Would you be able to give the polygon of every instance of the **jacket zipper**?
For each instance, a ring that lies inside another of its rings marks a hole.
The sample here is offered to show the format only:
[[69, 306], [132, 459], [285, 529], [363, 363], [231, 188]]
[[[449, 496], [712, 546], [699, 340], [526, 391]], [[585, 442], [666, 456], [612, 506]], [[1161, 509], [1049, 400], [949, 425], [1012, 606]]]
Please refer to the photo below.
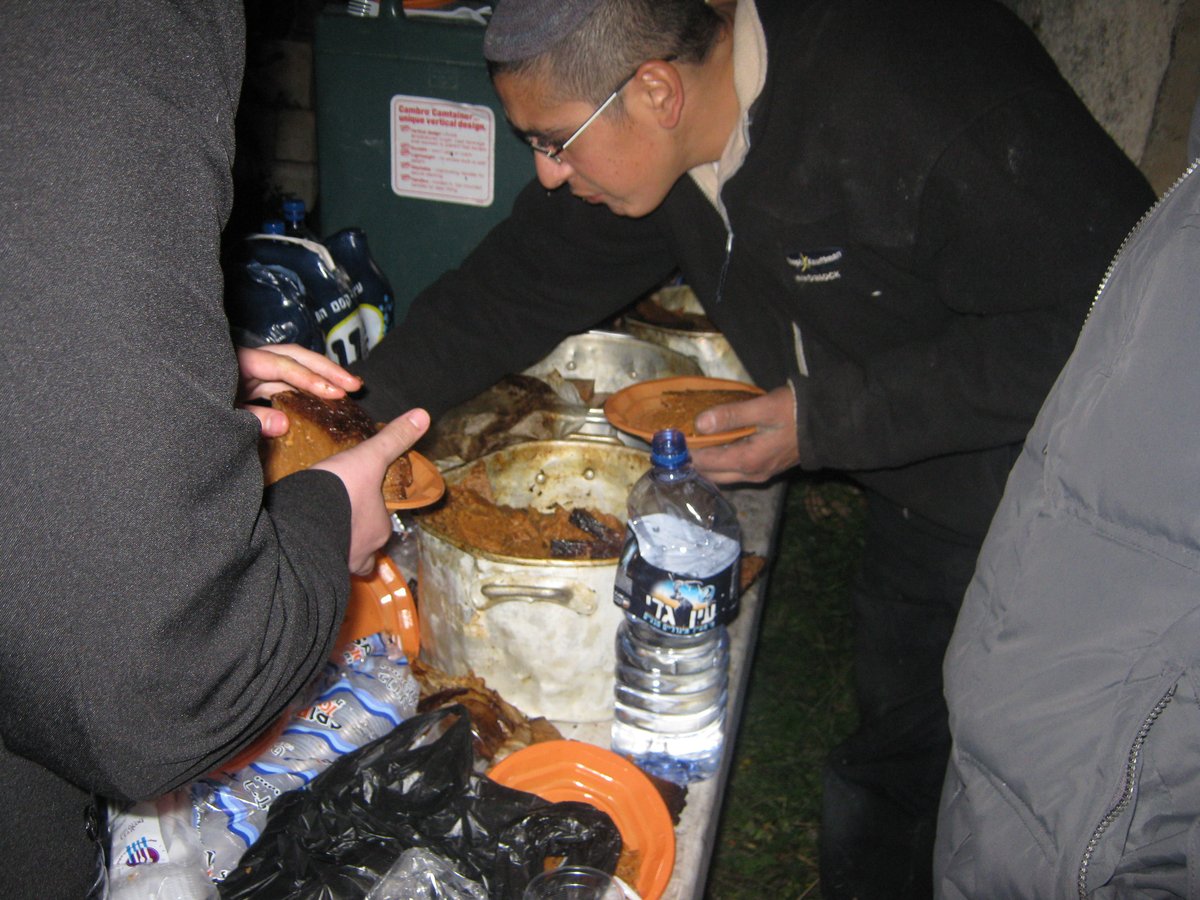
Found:
[[715, 303], [719, 304], [721, 301], [732, 252], [734, 237], [733, 231], [730, 227], [727, 231], [727, 238], [725, 246], [725, 253], [719, 275]]
[[1200, 167], [1200, 157], [1191, 162], [1185, 170], [1177, 179], [1162, 195], [1139, 219], [1121, 243], [1109, 264], [1095, 294], [1084, 320], [1086, 324], [1110, 279], [1118, 259], [1126, 246], [1147, 220], [1182, 183], [1190, 175]]
[[1094, 830], [1086, 846], [1078, 869], [1077, 880], [1078, 898], [1086, 900], [1088, 869], [1101, 838], [1126, 809], [1132, 799], [1135, 780], [1142, 750], [1151, 728], [1176, 693], [1176, 685], [1172, 684], [1143, 720], [1126, 756], [1120, 794], [1116, 801], [1103, 817]]

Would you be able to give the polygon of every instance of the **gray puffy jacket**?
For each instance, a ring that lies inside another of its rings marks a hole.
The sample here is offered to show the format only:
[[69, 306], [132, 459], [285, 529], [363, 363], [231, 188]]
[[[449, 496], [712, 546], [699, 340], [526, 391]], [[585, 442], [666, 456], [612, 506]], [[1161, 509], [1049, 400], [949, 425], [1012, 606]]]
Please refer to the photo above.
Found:
[[942, 898], [1200, 897], [1200, 477], [1200, 172], [1199, 160], [1128, 238], [1103, 283], [1077, 346], [1035, 421], [990, 529], [946, 659], [945, 678], [954, 745], [942, 803], [935, 876]]

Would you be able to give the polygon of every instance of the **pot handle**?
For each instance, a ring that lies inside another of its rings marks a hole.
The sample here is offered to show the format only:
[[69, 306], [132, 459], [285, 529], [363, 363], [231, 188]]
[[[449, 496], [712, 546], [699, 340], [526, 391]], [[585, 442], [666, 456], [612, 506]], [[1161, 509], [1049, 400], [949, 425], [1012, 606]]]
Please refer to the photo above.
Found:
[[473, 597], [473, 604], [480, 612], [504, 602], [521, 601], [530, 603], [541, 602], [555, 603], [582, 615], [591, 615], [597, 610], [594, 598], [581, 596], [569, 587], [556, 587], [528, 585], [486, 584], [479, 587], [482, 597]]

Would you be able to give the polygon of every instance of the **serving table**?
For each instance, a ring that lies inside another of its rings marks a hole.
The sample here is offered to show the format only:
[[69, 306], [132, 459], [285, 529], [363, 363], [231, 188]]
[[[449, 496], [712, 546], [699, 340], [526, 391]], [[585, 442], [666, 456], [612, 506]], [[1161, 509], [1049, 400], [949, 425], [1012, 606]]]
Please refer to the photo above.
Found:
[[[739, 721], [758, 632], [769, 564], [774, 555], [787, 484], [776, 483], [765, 486], [751, 486], [724, 490], [737, 511], [743, 534], [743, 550], [765, 557], [768, 565], [742, 597], [738, 619], [729, 627], [730, 649], [730, 676], [727, 736], [723, 758], [717, 775], [710, 779], [688, 785], [686, 804], [676, 827], [676, 855], [671, 879], [662, 896], [663, 900], [700, 900], [703, 896]], [[605, 747], [609, 746], [609, 723], [556, 723], [565, 738], [587, 741]]]

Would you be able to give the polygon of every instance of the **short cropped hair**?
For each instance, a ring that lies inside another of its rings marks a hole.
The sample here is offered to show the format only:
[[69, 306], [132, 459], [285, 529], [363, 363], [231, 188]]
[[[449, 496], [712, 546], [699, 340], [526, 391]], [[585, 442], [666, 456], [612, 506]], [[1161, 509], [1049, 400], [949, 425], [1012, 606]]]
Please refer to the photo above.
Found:
[[[497, 74], [530, 75], [547, 80], [553, 97], [560, 101], [584, 100], [599, 106], [620, 81], [648, 60], [671, 58], [683, 63], [700, 63], [706, 58], [720, 35], [724, 21], [705, 0], [603, 0], [574, 31], [542, 53], [530, 58], [513, 62], [489, 62], [488, 67], [493, 79]], [[610, 109], [621, 108], [619, 99]]]

